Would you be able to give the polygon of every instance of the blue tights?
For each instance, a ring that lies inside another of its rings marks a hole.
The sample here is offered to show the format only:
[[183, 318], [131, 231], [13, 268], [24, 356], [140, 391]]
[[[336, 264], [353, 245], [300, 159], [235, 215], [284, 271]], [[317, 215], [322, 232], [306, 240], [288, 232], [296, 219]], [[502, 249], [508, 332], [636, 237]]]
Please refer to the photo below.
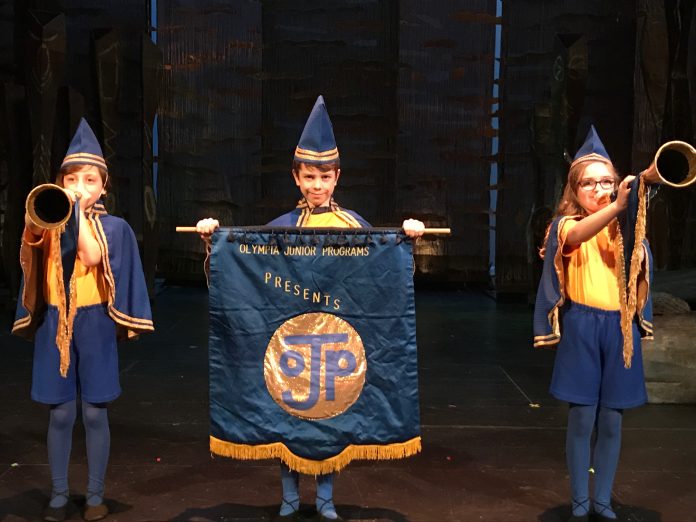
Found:
[[581, 517], [590, 511], [589, 488], [589, 479], [591, 439], [595, 424], [597, 428], [597, 435], [593, 458], [595, 472], [594, 511], [609, 519], [615, 519], [616, 515], [611, 508], [611, 492], [619, 457], [621, 441], [622, 410], [593, 405], [583, 405], [571, 404], [569, 409], [566, 448], [567, 464], [570, 476], [573, 514]]
[[[76, 400], [51, 406], [47, 439], [48, 457], [52, 480], [52, 491], [50, 505], [54, 507], [61, 507], [67, 503], [69, 494], [68, 477], [68, 469], [72, 443], [73, 428], [76, 418]], [[88, 467], [87, 505], [100, 505], [103, 500], [104, 482], [110, 447], [110, 434], [108, 422], [107, 409], [105, 404], [95, 404], [82, 401], [82, 414], [86, 435], [86, 443]]]
[[[280, 464], [283, 495], [280, 512], [280, 516], [289, 515], [299, 509], [299, 473], [291, 470], [288, 466], [281, 462]], [[317, 511], [326, 518], [331, 519], [337, 518], [337, 514], [333, 502], [333, 483], [334, 473], [316, 476], [317, 491], [316, 504]]]

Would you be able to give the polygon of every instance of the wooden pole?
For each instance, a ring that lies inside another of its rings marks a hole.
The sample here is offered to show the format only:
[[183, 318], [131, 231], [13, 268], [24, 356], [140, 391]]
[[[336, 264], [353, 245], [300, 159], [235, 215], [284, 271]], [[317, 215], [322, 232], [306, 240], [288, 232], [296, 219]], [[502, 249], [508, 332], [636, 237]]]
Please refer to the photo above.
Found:
[[[433, 235], [451, 235], [451, 228], [424, 228], [424, 234]], [[196, 233], [196, 227], [190, 226], [176, 226], [176, 232], [187, 233]]]

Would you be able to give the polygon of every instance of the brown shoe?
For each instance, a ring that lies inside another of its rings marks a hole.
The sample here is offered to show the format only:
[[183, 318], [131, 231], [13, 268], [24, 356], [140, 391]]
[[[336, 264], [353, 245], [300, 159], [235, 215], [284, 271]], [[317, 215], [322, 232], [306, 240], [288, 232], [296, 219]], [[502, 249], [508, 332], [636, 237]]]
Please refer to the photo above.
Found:
[[83, 514], [83, 519], [88, 522], [97, 521], [105, 518], [109, 513], [108, 508], [104, 503], [94, 506], [90, 505], [86, 505]]

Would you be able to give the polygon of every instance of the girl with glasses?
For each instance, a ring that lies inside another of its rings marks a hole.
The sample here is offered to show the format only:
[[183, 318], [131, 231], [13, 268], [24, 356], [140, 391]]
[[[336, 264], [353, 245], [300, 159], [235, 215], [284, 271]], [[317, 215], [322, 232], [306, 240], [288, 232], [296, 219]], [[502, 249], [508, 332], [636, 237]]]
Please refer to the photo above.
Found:
[[[618, 219], [626, 216], [632, 189], [633, 175], [620, 180], [604, 147], [593, 126], [571, 165], [566, 185], [554, 219], [549, 227], [541, 254], [544, 259], [544, 269], [537, 296], [534, 321], [536, 347], [558, 346], [550, 389], [552, 396], [569, 403], [566, 443], [566, 457], [570, 478], [572, 509], [571, 522], [587, 521], [593, 511], [599, 521], [617, 520], [611, 504], [611, 491], [620, 453], [622, 414], [624, 409], [643, 405], [647, 399], [641, 353], [641, 337], [652, 336], [649, 309], [648, 277], [650, 256], [647, 244], [639, 245], [641, 270], [638, 279], [636, 316], [622, 319], [626, 313], [626, 279], [624, 274], [623, 245]], [[595, 469], [593, 498], [589, 492], [589, 469]], [[591, 438], [596, 425], [597, 433], [594, 451], [591, 456]]]

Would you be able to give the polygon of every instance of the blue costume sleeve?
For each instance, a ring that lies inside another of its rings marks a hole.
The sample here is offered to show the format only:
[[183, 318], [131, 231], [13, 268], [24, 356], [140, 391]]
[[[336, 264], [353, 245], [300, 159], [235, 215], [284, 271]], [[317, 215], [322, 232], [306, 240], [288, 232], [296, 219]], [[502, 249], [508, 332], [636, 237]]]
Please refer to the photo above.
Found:
[[362, 228], [370, 228], [371, 226], [369, 222], [368, 222], [357, 213], [351, 210], [346, 209], [342, 209], [352, 215], [360, 224]]

